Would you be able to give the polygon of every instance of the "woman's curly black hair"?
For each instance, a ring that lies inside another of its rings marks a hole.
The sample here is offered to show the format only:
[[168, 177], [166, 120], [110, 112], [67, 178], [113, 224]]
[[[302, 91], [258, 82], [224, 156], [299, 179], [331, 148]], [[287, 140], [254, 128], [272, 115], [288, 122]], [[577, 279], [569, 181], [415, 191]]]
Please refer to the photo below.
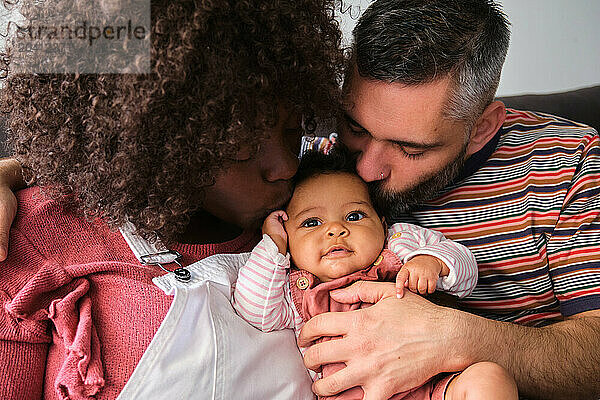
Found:
[[151, 74], [9, 74], [0, 100], [4, 111], [10, 114], [9, 126], [17, 158], [23, 164], [27, 179], [49, 189], [52, 195], [72, 194], [78, 207], [89, 217], [101, 217], [112, 226], [118, 226], [128, 217], [143, 236], [152, 237], [155, 233], [165, 240], [171, 240], [186, 227], [193, 212], [201, 208], [203, 189], [213, 183], [219, 170], [225, 167], [243, 145], [252, 144], [255, 153], [266, 129], [277, 123], [278, 107], [284, 106], [309, 118], [326, 117], [336, 111], [340, 100], [339, 86], [342, 75], [343, 55], [340, 49], [341, 34], [334, 16], [334, 0], [151, 0], [152, 35]]

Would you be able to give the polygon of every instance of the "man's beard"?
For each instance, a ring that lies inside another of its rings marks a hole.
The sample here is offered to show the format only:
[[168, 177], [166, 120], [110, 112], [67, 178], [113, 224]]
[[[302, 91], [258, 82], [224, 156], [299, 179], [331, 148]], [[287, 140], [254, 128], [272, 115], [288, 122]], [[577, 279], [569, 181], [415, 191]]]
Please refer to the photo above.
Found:
[[372, 201], [376, 209], [383, 213], [388, 220], [392, 221], [416, 207], [438, 196], [442, 190], [448, 186], [459, 174], [465, 162], [465, 157], [467, 145], [465, 144], [456, 158], [442, 169], [414, 186], [402, 192], [396, 192], [388, 190], [384, 188], [385, 182], [381, 180], [369, 182], [368, 185]]

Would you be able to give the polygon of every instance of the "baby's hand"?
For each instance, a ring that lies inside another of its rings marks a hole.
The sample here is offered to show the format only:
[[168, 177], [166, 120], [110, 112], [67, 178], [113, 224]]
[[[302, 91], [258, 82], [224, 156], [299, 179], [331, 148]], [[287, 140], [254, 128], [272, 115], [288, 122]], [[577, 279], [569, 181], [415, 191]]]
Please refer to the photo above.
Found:
[[396, 280], [396, 288], [397, 298], [403, 298], [405, 286], [415, 293], [426, 294], [435, 293], [437, 281], [440, 276], [448, 276], [449, 270], [445, 263], [436, 257], [428, 255], [417, 255], [405, 263], [397, 275]]
[[278, 210], [271, 213], [265, 220], [262, 227], [262, 233], [269, 235], [274, 242], [277, 246], [278, 250], [281, 254], [285, 255], [287, 251], [287, 233], [285, 230], [283, 222], [288, 220], [288, 217], [285, 211], [281, 210]]

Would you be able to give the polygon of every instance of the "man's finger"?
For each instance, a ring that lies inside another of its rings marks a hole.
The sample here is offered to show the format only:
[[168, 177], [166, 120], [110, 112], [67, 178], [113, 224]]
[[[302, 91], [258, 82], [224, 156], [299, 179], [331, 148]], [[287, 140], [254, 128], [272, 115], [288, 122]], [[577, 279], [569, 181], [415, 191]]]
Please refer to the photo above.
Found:
[[[377, 386], [367, 386], [363, 388], [365, 392], [363, 400], [386, 400], [390, 398], [394, 393], [388, 393], [389, 389], [382, 385]], [[408, 396], [411, 397], [413, 396]]]
[[317, 343], [307, 349], [304, 354], [304, 363], [307, 369], [318, 371], [322, 365], [342, 362], [346, 362], [348, 358], [348, 355], [352, 353], [353, 349], [349, 347], [345, 340], [342, 338], [334, 339]]
[[310, 319], [301, 329], [297, 342], [300, 347], [307, 347], [312, 344], [312, 342], [321, 337], [328, 336], [340, 336], [345, 335], [354, 315], [354, 311], [350, 311], [346, 312], [329, 312], [317, 315]]
[[331, 297], [335, 300], [342, 303], [351, 303], [362, 302], [375, 303], [383, 298], [388, 297], [395, 296], [396, 292], [394, 283], [388, 282], [359, 281], [346, 288], [338, 289], [330, 292]]
[[357, 375], [358, 370], [346, 367], [328, 376], [318, 380], [313, 383], [313, 392], [319, 396], [331, 396], [343, 391], [359, 385], [360, 375]]

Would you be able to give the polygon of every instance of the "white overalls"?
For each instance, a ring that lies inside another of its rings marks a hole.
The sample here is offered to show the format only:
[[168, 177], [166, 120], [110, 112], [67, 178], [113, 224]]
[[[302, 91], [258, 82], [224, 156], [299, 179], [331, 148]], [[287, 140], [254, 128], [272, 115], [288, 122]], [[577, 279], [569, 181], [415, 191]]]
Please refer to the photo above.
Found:
[[[142, 399], [164, 399], [175, 400], [186, 399], [219, 400], [258, 399], [262, 400], [281, 399], [315, 399], [311, 389], [311, 380], [303, 364], [292, 329], [264, 333], [251, 326], [236, 314], [230, 303], [232, 287], [236, 280], [238, 268], [249, 258], [249, 254], [218, 254], [185, 267], [192, 276], [188, 282], [177, 280], [173, 272], [154, 278], [153, 282], [168, 295], [173, 295], [174, 299], [165, 318], [117, 400]], [[138, 259], [145, 254], [158, 253], [155, 247], [131, 233], [131, 229], [122, 228], [122, 233]]]

